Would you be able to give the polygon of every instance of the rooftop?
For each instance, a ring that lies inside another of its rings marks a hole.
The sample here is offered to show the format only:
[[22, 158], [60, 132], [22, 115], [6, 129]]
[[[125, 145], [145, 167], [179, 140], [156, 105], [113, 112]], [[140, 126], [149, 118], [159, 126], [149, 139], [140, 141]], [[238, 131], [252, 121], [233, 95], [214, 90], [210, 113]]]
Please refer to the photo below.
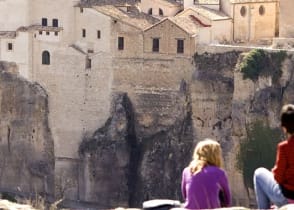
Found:
[[223, 12], [212, 9], [211, 9], [204, 7], [199, 7], [193, 6], [195, 7], [191, 7], [178, 14], [177, 16], [185, 16], [189, 15], [187, 13], [188, 10], [193, 11], [194, 14], [195, 12], [195, 16], [200, 15], [209, 19], [210, 20], [215, 20], [213, 21], [222, 20], [231, 19], [230, 17], [223, 13]]
[[159, 21], [159, 20], [153, 17], [140, 12], [133, 7], [127, 12], [124, 11], [112, 5], [103, 5], [97, 6], [97, 5], [92, 7], [99, 12], [120, 21], [127, 23], [143, 30], [144, 29]]

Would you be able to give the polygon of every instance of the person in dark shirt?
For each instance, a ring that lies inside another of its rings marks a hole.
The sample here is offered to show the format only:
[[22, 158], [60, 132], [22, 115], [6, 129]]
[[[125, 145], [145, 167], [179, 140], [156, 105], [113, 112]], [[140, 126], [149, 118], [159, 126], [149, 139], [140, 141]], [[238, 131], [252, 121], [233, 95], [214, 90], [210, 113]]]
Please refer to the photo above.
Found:
[[197, 144], [193, 155], [193, 159], [189, 165], [189, 166], [184, 169], [182, 175], [182, 184], [181, 186], [183, 198], [185, 199], [184, 208], [187, 209], [211, 209], [230, 206], [231, 202], [231, 195], [230, 191], [227, 177], [224, 171], [220, 168], [222, 164], [222, 155], [221, 148], [219, 143], [213, 140], [209, 139], [205, 139]]
[[254, 186], [258, 208], [261, 209], [269, 209], [272, 203], [278, 207], [279, 207], [288, 203], [289, 199], [294, 199], [294, 134], [294, 104], [287, 104], [282, 107], [281, 114], [281, 126], [284, 132], [287, 136], [286, 140], [279, 143], [277, 147], [276, 160], [275, 164], [271, 171], [264, 168], [259, 168], [255, 170], [254, 175]]

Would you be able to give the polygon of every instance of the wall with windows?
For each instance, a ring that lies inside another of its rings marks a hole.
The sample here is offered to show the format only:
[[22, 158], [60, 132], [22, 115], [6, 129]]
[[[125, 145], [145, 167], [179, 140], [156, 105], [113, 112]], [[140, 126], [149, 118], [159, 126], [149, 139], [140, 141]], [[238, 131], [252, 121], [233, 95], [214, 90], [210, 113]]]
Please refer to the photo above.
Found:
[[182, 7], [181, 5], [176, 3], [172, 3], [168, 1], [164, 0], [141, 0], [141, 3], [140, 1], [139, 6], [142, 12], [158, 17], [166, 17], [173, 16], [177, 13], [182, 9]]
[[257, 3], [251, 3], [235, 4], [234, 7], [234, 40], [243, 42], [252, 41], [257, 41], [261, 39], [272, 38], [275, 36], [276, 26], [276, 2], [259, 2]]
[[[144, 53], [170, 54], [174, 54], [188, 56], [192, 56], [195, 51], [195, 38], [193, 37], [168, 19], [167, 19], [154, 26], [144, 31]], [[181, 43], [183, 44], [183, 52], [179, 51]], [[158, 44], [160, 46], [155, 46]], [[183, 40], [181, 41], [178, 40]]]
[[[31, 6], [30, 16], [30, 20], [31, 24], [35, 24], [44, 26], [43, 35], [39, 34], [39, 37], [45, 39], [50, 39], [47, 41], [56, 41], [58, 35], [59, 36], [58, 40], [62, 42], [60, 44], [68, 45], [72, 43], [75, 38], [75, 14], [74, 5], [76, 5], [78, 1], [76, 0], [30, 0]], [[62, 37], [59, 33], [56, 37], [53, 32], [56, 31], [57, 26], [62, 28]], [[50, 31], [50, 35], [46, 34], [47, 31]]]
[[76, 7], [76, 26], [75, 30], [76, 38], [76, 44], [85, 52], [89, 51], [94, 53], [101, 52], [110, 52], [111, 23], [111, 19], [110, 17], [99, 12], [92, 8], [84, 8]]
[[14, 38], [1, 38], [0, 36], [0, 60], [10, 61], [13, 62], [17, 63], [20, 74], [24, 77], [29, 78], [30, 74], [29, 70], [31, 66], [30, 60], [31, 56], [31, 34], [27, 32], [18, 32], [16, 37]]
[[294, 25], [293, 27], [294, 14], [293, 10], [294, 6], [294, 1], [292, 0], [281, 0], [279, 4], [280, 4], [280, 10], [279, 15], [280, 13], [279, 22], [280, 20], [279, 31], [279, 36], [282, 37], [290, 38], [294, 38]]
[[113, 20], [112, 22], [112, 26], [111, 41], [112, 46], [111, 48], [114, 56], [117, 57], [127, 57], [138, 58], [142, 58], [143, 54], [143, 30], [118, 20], [118, 21]]
[[[14, 31], [21, 26], [28, 26], [29, 24], [29, 4], [31, 0], [1, 0], [0, 3], [0, 31]], [[17, 15], [12, 15], [12, 14], [16, 14]]]

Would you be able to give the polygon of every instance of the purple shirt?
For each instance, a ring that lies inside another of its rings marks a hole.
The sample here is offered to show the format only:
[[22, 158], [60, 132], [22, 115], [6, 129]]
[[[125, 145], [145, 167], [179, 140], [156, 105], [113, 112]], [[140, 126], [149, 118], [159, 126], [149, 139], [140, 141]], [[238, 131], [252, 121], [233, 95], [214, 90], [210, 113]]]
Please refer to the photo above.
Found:
[[[188, 167], [183, 170], [182, 177], [182, 184], [181, 188], [183, 196], [185, 200], [184, 207], [188, 209], [208, 209], [219, 208], [225, 206], [229, 206], [231, 203], [231, 196], [228, 183], [227, 176], [223, 170], [215, 166], [205, 166], [201, 171], [194, 175], [190, 171]], [[221, 192], [223, 192], [222, 206], [221, 205], [219, 197]]]

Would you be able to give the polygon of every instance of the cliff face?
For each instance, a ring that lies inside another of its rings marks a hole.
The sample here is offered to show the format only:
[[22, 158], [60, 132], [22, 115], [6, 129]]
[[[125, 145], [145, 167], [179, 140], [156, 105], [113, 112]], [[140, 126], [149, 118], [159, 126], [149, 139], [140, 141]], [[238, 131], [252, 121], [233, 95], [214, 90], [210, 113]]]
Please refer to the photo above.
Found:
[[[270, 74], [260, 74], [257, 80], [245, 79], [241, 67], [246, 53], [233, 51], [224, 53], [205, 53], [194, 57], [194, 68], [190, 73], [190, 79], [178, 83], [178, 91], [138, 92], [135, 97], [129, 91], [130, 100], [127, 106], [114, 99], [113, 107], [121, 107], [119, 112], [114, 108], [112, 112], [112, 118], [89, 139], [82, 144], [83, 152], [82, 158], [86, 164], [82, 173], [89, 177], [88, 190], [85, 199], [94, 201], [102, 197], [106, 206], [140, 206], [144, 200], [159, 198], [165, 198], [182, 200], [180, 189], [181, 171], [189, 163], [194, 145], [200, 140], [208, 137], [215, 139], [221, 143], [223, 150], [225, 169], [228, 174], [232, 192], [234, 205], [255, 206], [255, 200], [252, 188], [247, 184], [245, 179], [252, 179], [252, 174], [243, 171], [246, 160], [239, 158], [240, 143], [250, 141], [249, 134], [250, 129], [258, 120], [269, 129], [279, 129], [279, 113], [281, 106], [285, 103], [293, 103], [293, 82], [292, 71], [293, 61], [289, 55], [282, 62], [282, 71], [277, 78]], [[270, 69], [280, 69], [279, 65], [275, 64], [273, 57], [270, 52], [265, 54], [269, 59], [265, 65]], [[257, 166], [263, 166], [261, 162], [256, 161]], [[263, 141], [272, 141], [271, 136]], [[266, 153], [266, 150], [261, 150], [256, 153]], [[254, 163], [249, 167], [255, 167]], [[95, 171], [94, 175], [89, 173]]]
[[53, 195], [54, 191], [54, 184], [53, 180], [54, 172], [54, 156], [53, 143], [47, 119], [48, 115], [47, 97], [46, 93], [39, 85], [30, 83], [19, 77], [17, 73], [17, 68], [13, 63], [0, 62], [0, 152], [0, 174], [1, 192], [16, 192], [20, 194], [31, 192], [43, 193]]
[[[182, 200], [180, 189], [181, 173], [184, 167], [188, 165], [195, 144], [205, 138], [212, 138], [220, 142], [223, 150], [224, 163], [229, 179], [233, 196], [233, 205], [255, 206], [254, 195], [249, 180], [252, 180], [252, 171], [254, 167], [263, 166], [263, 162], [259, 160], [262, 154], [272, 154], [276, 145], [270, 144], [254, 151], [250, 145], [255, 143], [252, 138], [261, 139], [261, 143], [272, 142], [273, 135], [261, 135], [253, 129], [257, 122], [261, 122], [262, 133], [271, 134], [274, 129], [279, 129], [279, 114], [281, 106], [286, 103], [294, 103], [293, 59], [290, 54], [286, 55], [280, 63], [275, 60], [279, 55], [274, 52], [267, 52], [262, 55], [267, 59], [257, 61], [258, 67], [256, 72], [243, 72], [248, 53], [234, 51], [220, 53], [206, 53], [194, 56], [193, 60], [173, 59], [151, 59], [133, 62], [127, 59], [117, 60], [113, 74], [113, 94], [110, 115], [107, 121], [92, 134], [85, 136], [79, 148], [79, 158], [75, 169], [77, 176], [74, 187], [80, 200], [95, 202], [101, 208], [108, 208], [120, 206], [140, 207], [145, 200], [161, 198]], [[53, 142], [47, 120], [48, 116], [47, 96], [44, 90], [37, 84], [32, 84], [17, 77], [16, 68], [2, 63], [1, 69], [5, 67], [6, 71], [1, 70], [0, 89], [1, 115], [0, 130], [2, 158], [0, 180], [1, 187], [15, 189], [19, 186], [27, 192], [32, 192], [36, 184], [41, 192], [55, 193], [47, 186], [53, 186], [54, 167], [54, 153]], [[67, 189], [64, 185], [64, 194]]]

